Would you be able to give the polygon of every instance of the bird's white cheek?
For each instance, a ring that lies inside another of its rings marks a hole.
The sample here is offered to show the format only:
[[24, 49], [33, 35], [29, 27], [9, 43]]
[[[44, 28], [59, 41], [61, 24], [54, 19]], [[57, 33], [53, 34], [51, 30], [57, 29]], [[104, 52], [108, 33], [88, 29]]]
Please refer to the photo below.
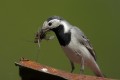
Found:
[[55, 27], [57, 27], [61, 24], [57, 23], [54, 23], [53, 26]]

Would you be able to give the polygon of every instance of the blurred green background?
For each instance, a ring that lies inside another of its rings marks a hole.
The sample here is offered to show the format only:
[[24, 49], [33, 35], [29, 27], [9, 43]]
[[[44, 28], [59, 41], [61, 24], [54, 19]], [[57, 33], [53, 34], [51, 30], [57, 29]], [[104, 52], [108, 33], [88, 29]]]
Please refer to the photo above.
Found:
[[[81, 28], [88, 37], [93, 45], [96, 52], [97, 57], [97, 61], [102, 71], [107, 77], [120, 79], [120, 47], [119, 48], [120, 42], [120, 10], [120, 0], [0, 0], [0, 80], [19, 80], [20, 78], [18, 72], [18, 68], [14, 64], [15, 61], [19, 61], [20, 57], [24, 57], [31, 60], [38, 61], [39, 63], [54, 67], [59, 69], [64, 70], [69, 72], [71, 67], [67, 58], [64, 54], [56, 38], [54, 40], [48, 41], [43, 41], [41, 44], [41, 48], [39, 49], [37, 44], [33, 44], [35, 34], [40, 26], [42, 26], [43, 22], [49, 17], [53, 15], [56, 15], [61, 16], [67, 20], [72, 24]], [[91, 71], [87, 68], [85, 68], [85, 74], [89, 75], [93, 75]], [[75, 73], [79, 73], [79, 65], [76, 65], [76, 68]]]

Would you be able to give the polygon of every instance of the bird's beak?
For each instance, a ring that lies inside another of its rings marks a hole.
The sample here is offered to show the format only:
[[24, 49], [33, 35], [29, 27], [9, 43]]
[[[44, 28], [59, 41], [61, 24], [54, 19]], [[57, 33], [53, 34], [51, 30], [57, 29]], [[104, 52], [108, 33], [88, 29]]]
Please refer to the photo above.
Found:
[[50, 29], [48, 27], [44, 27], [43, 25], [42, 29], [39, 30], [36, 34], [35, 38], [34, 43], [38, 43], [38, 39], [40, 42], [43, 38], [44, 40], [46, 36], [46, 34]]

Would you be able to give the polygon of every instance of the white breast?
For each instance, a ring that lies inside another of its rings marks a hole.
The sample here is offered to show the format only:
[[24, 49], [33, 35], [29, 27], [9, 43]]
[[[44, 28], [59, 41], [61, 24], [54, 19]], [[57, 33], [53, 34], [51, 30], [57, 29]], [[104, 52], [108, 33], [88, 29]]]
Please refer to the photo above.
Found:
[[[69, 59], [73, 62], [80, 64], [81, 60], [81, 57], [83, 57], [85, 62], [85, 65], [87, 60], [88, 62], [91, 57], [92, 59], [92, 57], [89, 52], [84, 45], [80, 44], [81, 43], [77, 41], [75, 37], [72, 37], [70, 42], [67, 46], [63, 47], [62, 47], [65, 53]], [[72, 36], [72, 35], [71, 34], [71, 36]]]
[[79, 55], [75, 53], [76, 52], [72, 50], [68, 47], [62, 47], [66, 55], [71, 61], [79, 64], [81, 60], [81, 56], [79, 56]]

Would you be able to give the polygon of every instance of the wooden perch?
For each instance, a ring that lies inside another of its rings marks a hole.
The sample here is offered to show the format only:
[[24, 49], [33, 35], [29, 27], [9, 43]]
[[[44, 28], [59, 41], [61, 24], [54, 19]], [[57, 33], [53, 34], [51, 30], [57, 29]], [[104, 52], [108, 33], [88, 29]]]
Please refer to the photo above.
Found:
[[109, 79], [100, 77], [91, 76], [76, 74], [74, 74], [63, 71], [50, 67], [43, 65], [40, 64], [33, 61], [32, 61], [25, 59], [22, 58], [19, 63], [15, 62], [15, 65], [18, 66], [19, 66], [19, 75], [20, 75], [22, 80], [111, 80], [113, 79]]

